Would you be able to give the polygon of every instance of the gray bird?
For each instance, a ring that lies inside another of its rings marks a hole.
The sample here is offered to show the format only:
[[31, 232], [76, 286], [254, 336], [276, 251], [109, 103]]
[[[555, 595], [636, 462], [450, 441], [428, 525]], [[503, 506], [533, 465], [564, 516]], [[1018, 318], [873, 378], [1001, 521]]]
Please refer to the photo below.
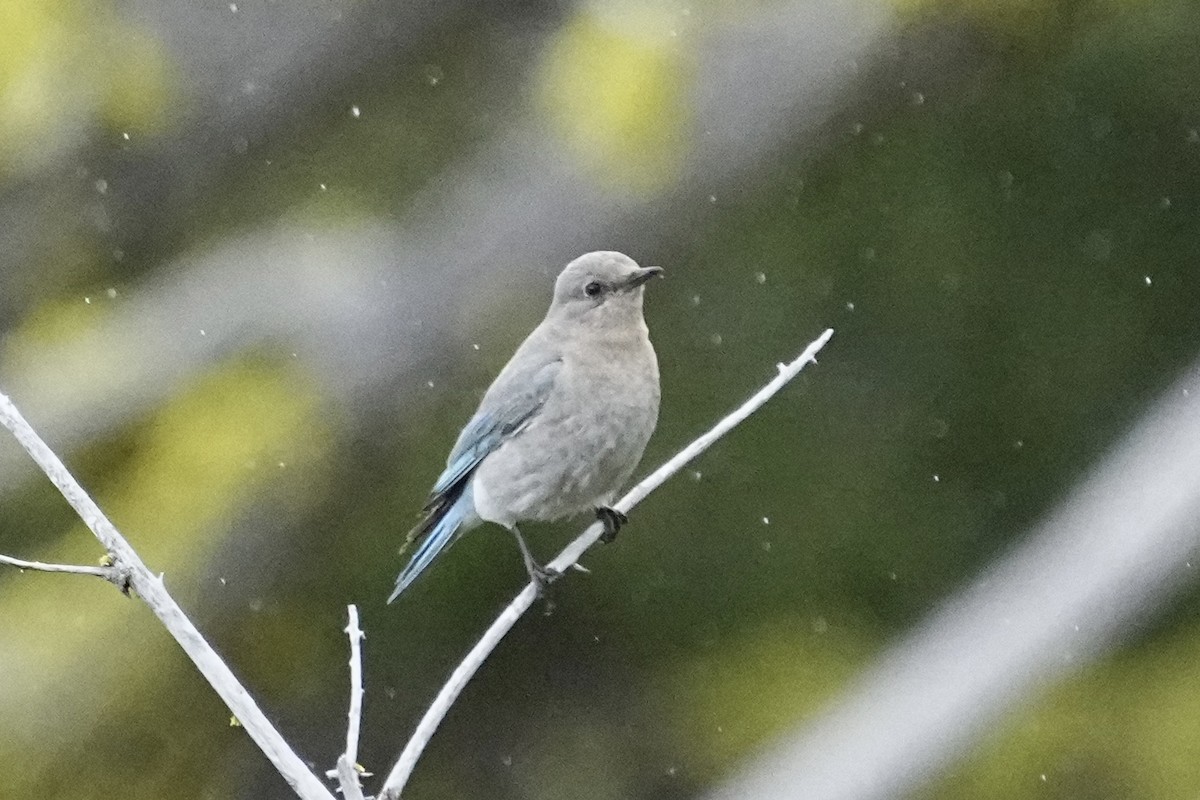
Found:
[[592, 509], [605, 526], [604, 541], [610, 541], [626, 518], [610, 506], [620, 489], [630, 478], [656, 425], [660, 398], [659, 369], [643, 315], [643, 284], [662, 271], [660, 267], [642, 267], [621, 252], [597, 251], [576, 258], [559, 274], [548, 314], [523, 342], [485, 394], [476, 413], [462, 430], [424, 509], [424, 517], [407, 538], [418, 545], [388, 600], [393, 601], [461, 534], [485, 521], [499, 524], [514, 533], [529, 577], [541, 587], [553, 575], [534, 560], [517, 524], [522, 520], [549, 521]]

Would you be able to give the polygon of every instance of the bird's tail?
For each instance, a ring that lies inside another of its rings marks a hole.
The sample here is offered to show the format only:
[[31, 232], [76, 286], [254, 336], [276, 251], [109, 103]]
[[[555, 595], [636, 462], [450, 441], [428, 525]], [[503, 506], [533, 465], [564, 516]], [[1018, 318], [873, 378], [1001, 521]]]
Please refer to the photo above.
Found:
[[465, 524], [474, 515], [474, 504], [469, 485], [453, 502], [434, 506], [422, 522], [410, 532], [404, 550], [413, 542], [418, 542], [418, 546], [408, 563], [399, 575], [394, 589], [387, 601], [390, 605], [456, 538]]

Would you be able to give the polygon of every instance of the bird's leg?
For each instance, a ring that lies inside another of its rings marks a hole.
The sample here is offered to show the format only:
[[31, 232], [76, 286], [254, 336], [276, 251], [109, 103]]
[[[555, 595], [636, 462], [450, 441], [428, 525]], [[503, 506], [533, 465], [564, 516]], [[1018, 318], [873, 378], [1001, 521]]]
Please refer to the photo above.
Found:
[[605, 529], [599, 540], [606, 544], [614, 541], [621, 527], [629, 521], [627, 515], [613, 508], [605, 506], [595, 508], [596, 518], [604, 524]]
[[508, 527], [515, 537], [523, 559], [525, 567], [530, 578], [537, 586], [539, 595], [543, 594], [550, 583], [559, 577], [561, 573], [555, 569], [539, 565], [533, 556], [516, 524], [515, 523]]

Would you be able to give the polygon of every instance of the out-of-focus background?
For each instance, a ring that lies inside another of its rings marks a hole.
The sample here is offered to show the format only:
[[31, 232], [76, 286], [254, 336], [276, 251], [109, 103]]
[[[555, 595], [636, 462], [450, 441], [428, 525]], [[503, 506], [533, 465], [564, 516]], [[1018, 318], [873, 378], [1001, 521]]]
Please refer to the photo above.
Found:
[[[397, 550], [460, 427], [507, 356], [544, 312], [557, 269], [584, 250], [618, 249], [668, 272], [647, 291], [647, 316], [662, 364], [663, 410], [644, 473], [757, 388], [826, 326], [838, 331], [817, 366], [637, 509], [620, 540], [585, 557], [591, 571], [556, 586], [554, 613], [523, 619], [452, 711], [410, 784], [412, 798], [697, 798], [842, 700], [868, 668], [1016, 546], [1181, 375], [1200, 350], [1200, 6], [1186, 0], [719, 0], [480, 3], [421, 0], [5, 0], [0, 3], [0, 382], [190, 612], [305, 758], [324, 771], [341, 748], [346, 697], [345, 604], [360, 603], [367, 640], [364, 766], [385, 772], [445, 675], [524, 580], [510, 537], [484, 528], [465, 539], [393, 607], [382, 603], [402, 562]], [[285, 798], [290, 792], [147, 611], [96, 580], [0, 571], [0, 797]], [[1200, 596], [1186, 574], [1113, 626], [1088, 646], [1043, 643], [1036, 657], [1059, 666], [1005, 694], [1000, 712], [972, 726], [953, 756], [906, 778], [902, 794], [932, 798], [1176, 798], [1200, 793]], [[100, 549], [9, 438], [0, 436], [0, 552], [30, 559], [92, 564]], [[569, 524], [532, 528], [536, 551], [547, 558], [582, 527]], [[1052, 577], [1071, 586], [1072, 563]]]

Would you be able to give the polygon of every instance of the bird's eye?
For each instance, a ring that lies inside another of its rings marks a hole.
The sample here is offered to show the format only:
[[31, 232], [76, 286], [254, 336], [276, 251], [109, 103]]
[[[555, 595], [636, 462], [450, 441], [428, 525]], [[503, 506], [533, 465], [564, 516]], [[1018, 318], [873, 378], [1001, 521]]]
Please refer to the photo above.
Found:
[[597, 281], [592, 281], [585, 285], [584, 290], [585, 294], [589, 297], [595, 297], [600, 294], [603, 288], [602, 284]]

